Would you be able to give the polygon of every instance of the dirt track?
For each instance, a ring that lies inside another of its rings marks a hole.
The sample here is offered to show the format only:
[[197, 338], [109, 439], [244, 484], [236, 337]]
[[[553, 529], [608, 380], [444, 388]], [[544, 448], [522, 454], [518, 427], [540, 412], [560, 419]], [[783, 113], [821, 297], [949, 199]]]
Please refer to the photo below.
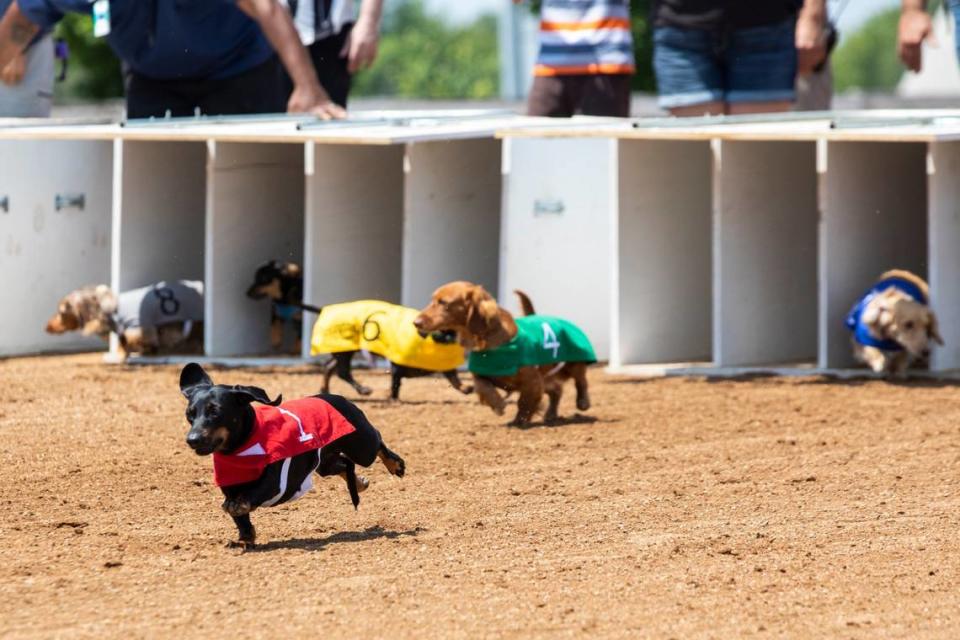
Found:
[[[387, 403], [385, 374], [359, 374], [378, 391], [360, 405], [408, 463], [408, 477], [399, 482], [377, 466], [356, 514], [339, 479], [322, 480], [313, 494], [294, 504], [254, 513], [262, 550], [244, 555], [223, 545], [235, 535], [211, 476], [209, 459], [194, 456], [183, 444], [185, 425], [176, 368], [108, 368], [95, 356], [0, 360], [0, 637], [98, 636], [256, 636], [385, 637], [570, 636], [739, 637], [744, 636], [959, 637], [960, 393], [948, 386], [767, 379], [747, 382], [668, 381], [622, 382], [592, 371], [593, 417], [562, 426], [516, 430], [439, 379], [406, 381], [401, 405]], [[290, 398], [316, 391], [317, 376], [304, 371], [213, 371], [214, 380], [259, 385]], [[574, 411], [570, 388], [561, 413]]]

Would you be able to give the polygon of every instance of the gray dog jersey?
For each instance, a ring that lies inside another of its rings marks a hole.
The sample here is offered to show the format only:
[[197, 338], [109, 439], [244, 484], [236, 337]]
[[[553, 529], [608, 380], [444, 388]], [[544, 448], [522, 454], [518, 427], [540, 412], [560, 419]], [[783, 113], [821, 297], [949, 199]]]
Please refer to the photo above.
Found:
[[143, 327], [158, 327], [166, 324], [182, 322], [187, 323], [204, 321], [203, 281], [180, 280], [178, 281], [165, 281], [149, 286], [124, 292], [118, 296], [117, 311], [114, 318], [119, 331]]

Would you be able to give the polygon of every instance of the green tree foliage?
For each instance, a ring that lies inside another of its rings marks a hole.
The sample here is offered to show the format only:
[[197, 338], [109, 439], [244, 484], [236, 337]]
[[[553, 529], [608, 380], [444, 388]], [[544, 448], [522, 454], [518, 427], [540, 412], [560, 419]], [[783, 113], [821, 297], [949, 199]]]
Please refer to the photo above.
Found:
[[499, 71], [497, 49], [497, 24], [494, 16], [484, 16], [467, 26], [449, 26], [440, 18], [429, 15], [420, 0], [400, 3], [390, 3], [384, 22], [379, 54], [374, 66], [356, 77], [354, 84], [354, 95], [389, 95], [402, 97], [483, 99], [498, 96]]
[[837, 91], [841, 92], [854, 88], [878, 91], [892, 90], [896, 87], [904, 70], [898, 58], [896, 50], [899, 9], [893, 8], [878, 14], [869, 20], [856, 32], [843, 40], [833, 57], [832, 67]]
[[124, 91], [120, 63], [105, 41], [93, 35], [92, 21], [89, 15], [69, 14], [58, 25], [55, 32], [56, 36], [66, 41], [70, 52], [69, 67], [66, 80], [56, 85], [56, 96], [59, 101], [68, 100], [100, 100], [122, 96]]
[[[632, 79], [632, 86], [634, 90], [648, 92], [656, 92], [656, 82], [652, 64], [653, 60], [653, 28], [649, 20], [650, 10], [650, 0], [631, 0], [631, 18], [635, 57], [636, 73]], [[529, 0], [529, 5], [533, 14], [540, 15], [541, 0]]]

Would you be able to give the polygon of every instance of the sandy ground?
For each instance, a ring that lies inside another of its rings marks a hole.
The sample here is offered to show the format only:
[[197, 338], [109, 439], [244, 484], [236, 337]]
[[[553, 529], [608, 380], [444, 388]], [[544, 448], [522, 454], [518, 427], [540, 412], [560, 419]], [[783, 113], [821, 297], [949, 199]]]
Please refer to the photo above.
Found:
[[[608, 637], [960, 637], [958, 472], [960, 468], [960, 395], [952, 386], [801, 379], [623, 381], [592, 371], [593, 411], [561, 426], [516, 429], [437, 379], [406, 381], [401, 405], [385, 402], [387, 376], [360, 373], [378, 392], [360, 405], [408, 464], [408, 477], [398, 481], [376, 466], [358, 512], [354, 512], [339, 478], [321, 480], [313, 494], [294, 504], [254, 512], [262, 548], [246, 554], [224, 546], [235, 534], [212, 480], [210, 459], [196, 456], [185, 447], [184, 400], [178, 395], [176, 367], [130, 368], [103, 365], [98, 355], [0, 360], [0, 637], [68, 636], [196, 637], [200, 636], [473, 637], [599, 636]], [[315, 392], [319, 378], [306, 370], [214, 371], [214, 380], [259, 385], [290, 398]], [[566, 416], [574, 412], [572, 388], [562, 404]]]

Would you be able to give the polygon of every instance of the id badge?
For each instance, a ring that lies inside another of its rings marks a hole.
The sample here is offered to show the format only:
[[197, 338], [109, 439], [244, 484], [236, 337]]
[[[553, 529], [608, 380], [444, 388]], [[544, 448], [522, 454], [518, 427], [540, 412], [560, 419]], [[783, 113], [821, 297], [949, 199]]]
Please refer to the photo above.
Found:
[[97, 0], [92, 4], [93, 32], [95, 37], [100, 38], [105, 37], [111, 33], [111, 27], [110, 4], [109, 0]]

